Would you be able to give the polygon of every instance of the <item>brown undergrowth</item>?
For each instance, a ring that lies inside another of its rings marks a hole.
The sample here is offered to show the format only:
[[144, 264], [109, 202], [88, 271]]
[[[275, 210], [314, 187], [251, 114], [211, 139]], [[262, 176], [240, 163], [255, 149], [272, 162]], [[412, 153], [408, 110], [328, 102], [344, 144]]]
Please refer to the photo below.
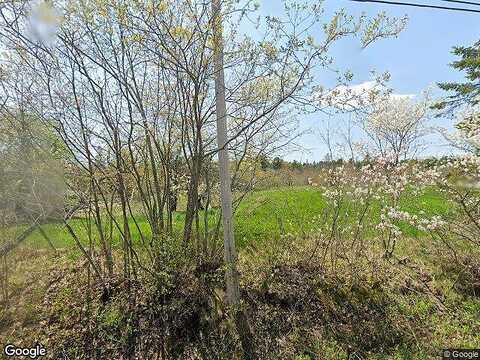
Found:
[[[360, 359], [419, 358], [434, 358], [437, 351], [432, 338], [436, 335], [431, 319], [447, 317], [450, 305], [435, 281], [434, 274], [419, 264], [404, 264], [381, 261], [372, 265], [366, 257], [356, 261], [354, 272], [348, 262], [337, 262], [334, 269], [318, 257], [307, 256], [290, 247], [276, 250], [274, 259], [258, 249], [241, 254], [242, 290], [243, 303], [255, 338], [258, 359], [342, 359], [354, 354]], [[45, 266], [40, 272], [33, 264], [31, 285], [41, 283], [31, 301], [10, 306], [10, 318], [18, 320], [2, 323], [2, 340], [27, 345], [38, 341], [48, 349], [48, 359], [239, 359], [239, 342], [223, 298], [223, 272], [221, 264], [188, 260], [174, 263], [162, 261], [151, 275], [144, 275], [128, 281], [118, 274], [103, 282], [93, 279], [85, 262], [62, 255], [44, 262]], [[24, 298], [29, 292], [27, 285], [19, 296]], [[21, 311], [31, 314], [19, 322]]]

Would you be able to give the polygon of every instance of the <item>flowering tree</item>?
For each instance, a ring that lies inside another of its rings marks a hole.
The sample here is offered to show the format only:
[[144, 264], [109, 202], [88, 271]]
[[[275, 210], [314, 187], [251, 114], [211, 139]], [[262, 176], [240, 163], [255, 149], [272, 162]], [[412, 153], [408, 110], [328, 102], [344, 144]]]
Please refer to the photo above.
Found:
[[457, 131], [453, 133], [444, 132], [444, 136], [449, 142], [453, 146], [461, 151], [479, 156], [480, 154], [480, 116], [478, 108], [474, 107], [464, 111], [459, 115], [460, 119], [455, 126]]
[[327, 230], [331, 237], [331, 244], [335, 238], [343, 244], [341, 252], [346, 253], [353, 249], [356, 256], [365, 252], [365, 239], [371, 238], [378, 239], [386, 259], [393, 256], [397, 244], [405, 235], [404, 230], [406, 225], [413, 226], [423, 232], [436, 230], [444, 224], [440, 216], [409, 212], [402, 208], [402, 203], [413, 196], [419, 196], [426, 187], [431, 185], [436, 177], [437, 172], [424, 170], [421, 164], [413, 163], [394, 164], [389, 158], [374, 158], [370, 163], [358, 168], [343, 165], [334, 169], [327, 170], [322, 177], [322, 189], [331, 209]]
[[376, 99], [371, 107], [371, 111], [360, 119], [360, 125], [368, 136], [373, 146], [374, 155], [379, 155], [383, 157], [391, 156], [394, 163], [398, 164], [400, 160], [413, 156], [420, 150], [421, 144], [421, 138], [427, 134], [428, 130], [427, 122], [430, 116], [428, 95], [425, 95], [417, 101], [407, 96], [396, 96], [391, 95], [380, 100]]

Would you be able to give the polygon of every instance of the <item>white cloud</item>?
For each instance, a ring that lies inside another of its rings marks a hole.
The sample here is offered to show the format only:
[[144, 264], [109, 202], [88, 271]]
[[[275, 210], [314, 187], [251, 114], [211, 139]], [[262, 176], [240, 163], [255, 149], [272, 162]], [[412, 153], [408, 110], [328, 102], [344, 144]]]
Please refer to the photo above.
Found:
[[321, 93], [317, 95], [317, 101], [323, 106], [330, 106], [338, 109], [347, 111], [356, 109], [371, 104], [380, 99], [385, 99], [386, 97], [399, 98], [413, 98], [417, 95], [411, 94], [399, 94], [391, 92], [391, 90], [378, 82], [374, 81], [367, 81], [362, 83], [348, 86], [344, 85], [340, 85], [325, 93]]

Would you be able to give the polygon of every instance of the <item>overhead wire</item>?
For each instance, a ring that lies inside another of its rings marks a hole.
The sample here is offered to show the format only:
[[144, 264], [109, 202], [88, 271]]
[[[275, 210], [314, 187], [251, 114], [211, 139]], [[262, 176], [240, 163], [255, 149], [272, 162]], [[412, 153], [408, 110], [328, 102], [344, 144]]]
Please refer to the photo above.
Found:
[[476, 2], [461, 0], [437, 0], [440, 1], [452, 3], [466, 4], [467, 5], [480, 6], [480, 3]]
[[[350, 0], [350, 1], [362, 3], [375, 3], [392, 5], [403, 6], [418, 7], [420, 8], [437, 9], [455, 11], [465, 12], [480, 13], [480, 9], [461, 8], [455, 7], [432, 5], [413, 3], [402, 2], [398, 2], [383, 0]], [[456, 2], [460, 2], [460, 0], [440, 0], [443, 1]], [[476, 3], [472, 3], [472, 5], [480, 5]]]

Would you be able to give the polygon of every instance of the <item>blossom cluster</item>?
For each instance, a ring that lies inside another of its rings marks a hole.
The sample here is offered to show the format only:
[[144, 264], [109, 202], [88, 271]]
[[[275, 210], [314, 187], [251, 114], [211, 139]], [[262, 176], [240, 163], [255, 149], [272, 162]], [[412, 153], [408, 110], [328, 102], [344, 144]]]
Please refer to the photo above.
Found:
[[436, 215], [429, 218], [426, 216], [424, 211], [420, 211], [418, 215], [405, 211], [400, 210], [396, 208], [388, 208], [384, 210], [387, 212], [381, 214], [381, 223], [379, 224], [379, 228], [382, 228], [382, 226], [388, 227], [392, 227], [391, 220], [400, 221], [404, 223], [408, 224], [422, 231], [430, 231], [437, 230], [441, 228], [447, 224], [440, 216]]
[[[422, 211], [415, 213], [402, 209], [402, 199], [418, 195], [427, 187], [435, 184], [444, 177], [445, 171], [440, 167], [426, 168], [418, 162], [406, 162], [398, 164], [390, 157], [380, 157], [360, 167], [344, 165], [325, 171], [322, 177], [321, 186], [324, 196], [331, 207], [345, 207], [344, 216], [355, 218], [359, 221], [347, 221], [341, 226], [345, 228], [351, 227], [376, 229], [382, 237], [395, 241], [402, 238], [404, 225], [410, 225], [421, 231], [433, 231], [445, 226], [445, 221], [439, 216], [428, 216]], [[380, 207], [380, 216], [375, 216], [374, 212], [376, 207]], [[342, 229], [353, 234], [359, 233], [350, 229]], [[369, 212], [368, 216], [364, 215]]]

